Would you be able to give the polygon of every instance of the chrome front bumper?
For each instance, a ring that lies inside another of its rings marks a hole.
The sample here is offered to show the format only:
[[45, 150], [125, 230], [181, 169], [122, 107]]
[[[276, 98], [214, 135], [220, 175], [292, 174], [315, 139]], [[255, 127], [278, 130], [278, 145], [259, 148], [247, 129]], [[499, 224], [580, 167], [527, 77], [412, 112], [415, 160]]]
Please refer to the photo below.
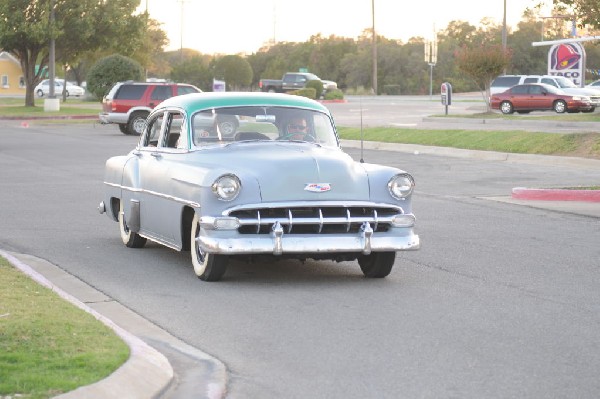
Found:
[[370, 227], [365, 227], [357, 234], [327, 234], [317, 235], [285, 234], [280, 226], [275, 226], [270, 235], [243, 235], [233, 238], [225, 238], [202, 235], [196, 239], [203, 251], [216, 254], [267, 254], [280, 255], [288, 253], [342, 253], [355, 252], [367, 255], [373, 252], [416, 250], [420, 248], [419, 236], [415, 234], [410, 229], [407, 235], [374, 234]]

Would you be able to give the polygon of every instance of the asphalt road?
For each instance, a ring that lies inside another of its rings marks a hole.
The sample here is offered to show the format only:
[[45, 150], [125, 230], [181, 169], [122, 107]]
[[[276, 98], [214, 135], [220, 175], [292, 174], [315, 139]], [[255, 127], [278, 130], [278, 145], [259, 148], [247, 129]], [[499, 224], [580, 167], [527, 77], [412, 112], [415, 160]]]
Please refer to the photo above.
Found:
[[[509, 196], [512, 187], [600, 183], [600, 171], [557, 166], [542, 166], [365, 150], [365, 160], [406, 168], [417, 180], [414, 207], [423, 249], [399, 254], [392, 275], [383, 280], [366, 280], [356, 263], [308, 262], [285, 261], [271, 264], [232, 264], [221, 283], [205, 283], [195, 278], [188, 255], [153, 244], [139, 250], [125, 248], [120, 241], [117, 224], [95, 210], [102, 197], [103, 164], [107, 157], [128, 152], [137, 139], [123, 135], [115, 127], [86, 124], [19, 127], [18, 121], [0, 126], [0, 249], [34, 255], [54, 263], [193, 346], [218, 358], [228, 367], [228, 398], [456, 398], [559, 397], [596, 398], [600, 388], [600, 272], [599, 219], [493, 201], [490, 197]], [[359, 151], [347, 150], [357, 159]]]

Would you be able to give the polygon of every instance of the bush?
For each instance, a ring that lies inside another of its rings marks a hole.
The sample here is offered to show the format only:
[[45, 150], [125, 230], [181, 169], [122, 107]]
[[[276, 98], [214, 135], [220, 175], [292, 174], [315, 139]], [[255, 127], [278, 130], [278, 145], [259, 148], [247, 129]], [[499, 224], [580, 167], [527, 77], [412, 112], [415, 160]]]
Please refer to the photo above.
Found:
[[395, 84], [390, 84], [388, 85], [384, 85], [383, 88], [383, 93], [389, 95], [400, 95], [401, 93], [401, 85]]
[[144, 72], [143, 68], [139, 63], [132, 59], [121, 55], [115, 54], [101, 59], [91, 67], [87, 75], [87, 90], [101, 100], [117, 82], [130, 80], [139, 81], [143, 80]]
[[326, 100], [340, 100], [344, 98], [344, 94], [341, 90], [337, 89], [326, 92], [324, 98]]
[[323, 92], [323, 85], [322, 81], [318, 80], [309, 80], [306, 84], [305, 88], [314, 88], [316, 92], [316, 97], [314, 98], [320, 98]]
[[312, 88], [305, 88], [292, 91], [288, 92], [288, 94], [301, 96], [306, 97], [312, 99], [316, 99], [316, 89], [311, 87]]

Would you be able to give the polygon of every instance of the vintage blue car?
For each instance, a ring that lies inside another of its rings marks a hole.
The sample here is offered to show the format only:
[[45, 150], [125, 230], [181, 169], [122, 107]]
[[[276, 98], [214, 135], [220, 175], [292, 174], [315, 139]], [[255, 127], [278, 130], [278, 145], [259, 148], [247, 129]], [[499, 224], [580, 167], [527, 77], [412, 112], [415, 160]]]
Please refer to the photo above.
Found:
[[[383, 278], [391, 272], [397, 251], [419, 249], [419, 238], [414, 231], [415, 219], [410, 206], [415, 181], [410, 174], [394, 168], [355, 161], [341, 149], [333, 120], [327, 108], [315, 101], [294, 95], [263, 93], [199, 93], [179, 96], [163, 101], [148, 117], [146, 127], [136, 148], [127, 155], [112, 157], [106, 161], [104, 185], [107, 191], [98, 209], [118, 223], [123, 244], [133, 248], [143, 247], [148, 239], [179, 251], [190, 250], [195, 274], [204, 281], [217, 281], [223, 276], [230, 258], [245, 260], [286, 258], [345, 261], [357, 261], [366, 277]], [[239, 122], [235, 130], [221, 131], [219, 121], [233, 118]]]

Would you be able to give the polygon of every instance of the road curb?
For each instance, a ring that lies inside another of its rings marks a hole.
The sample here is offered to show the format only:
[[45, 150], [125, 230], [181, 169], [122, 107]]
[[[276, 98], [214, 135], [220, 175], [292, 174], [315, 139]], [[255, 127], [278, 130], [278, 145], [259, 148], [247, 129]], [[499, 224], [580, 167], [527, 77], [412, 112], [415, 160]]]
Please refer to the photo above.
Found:
[[588, 190], [566, 189], [539, 189], [531, 188], [517, 187], [512, 189], [512, 199], [531, 200], [554, 201], [571, 201], [594, 202], [600, 202], [600, 190]]
[[58, 287], [45, 277], [30, 266], [20, 260], [13, 254], [0, 250], [0, 255], [6, 259], [16, 268], [41, 285], [53, 291], [62, 298], [93, 316], [98, 320], [113, 330], [130, 348], [130, 357], [123, 365], [106, 378], [90, 385], [80, 387], [74, 390], [54, 397], [60, 399], [76, 399], [80, 398], [93, 399], [118, 398], [152, 398], [157, 397], [168, 388], [172, 381], [174, 376], [173, 368], [165, 356], [147, 344], [142, 340], [117, 325], [112, 321], [76, 298]]
[[51, 116], [0, 116], [0, 120], [28, 121], [33, 120], [91, 120], [98, 119], [98, 115], [55, 115]]

